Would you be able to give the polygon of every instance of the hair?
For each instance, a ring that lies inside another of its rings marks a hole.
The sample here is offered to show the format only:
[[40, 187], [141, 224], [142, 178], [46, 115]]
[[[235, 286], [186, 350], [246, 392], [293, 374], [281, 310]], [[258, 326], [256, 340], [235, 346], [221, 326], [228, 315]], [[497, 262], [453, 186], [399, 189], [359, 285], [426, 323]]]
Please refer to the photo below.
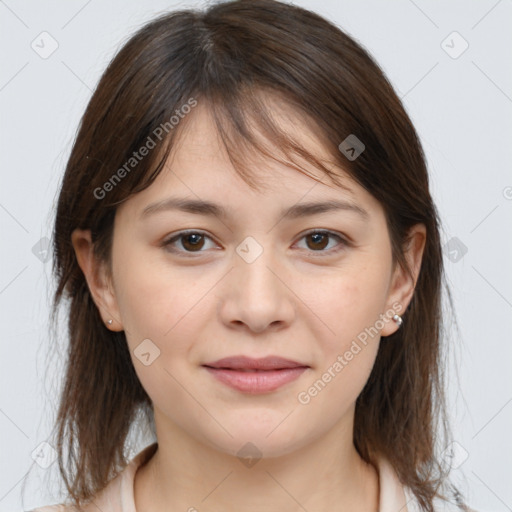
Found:
[[[299, 7], [272, 0], [238, 0], [213, 5], [203, 10], [184, 10], [162, 14], [139, 29], [114, 56], [100, 80], [81, 120], [65, 170], [58, 199], [53, 238], [53, 272], [58, 284], [53, 299], [52, 319], [65, 298], [69, 309], [66, 369], [55, 425], [59, 469], [66, 486], [68, 497], [77, 508], [95, 496], [127, 464], [126, 439], [138, 413], [152, 421], [152, 402], [136, 376], [124, 332], [110, 332], [103, 323], [73, 249], [70, 236], [75, 228], [90, 229], [96, 258], [112, 270], [111, 247], [116, 207], [150, 185], [161, 171], [182, 130], [199, 102], [207, 107], [235, 169], [251, 187], [258, 188], [246, 159], [251, 150], [308, 174], [299, 163], [309, 162], [336, 181], [334, 167], [305, 150], [303, 146], [274, 122], [269, 98], [277, 99], [307, 120], [326, 146], [333, 162], [378, 200], [384, 210], [392, 248], [393, 262], [410, 273], [404, 254], [410, 228], [419, 222], [425, 225], [427, 234], [423, 257], [412, 300], [403, 315], [404, 325], [381, 343], [372, 372], [356, 402], [353, 443], [363, 460], [375, 464], [379, 455], [388, 459], [402, 483], [410, 488], [424, 511], [433, 512], [434, 498], [448, 499], [442, 490], [449, 477], [440, 453], [449, 435], [442, 367], [444, 350], [442, 312], [443, 263], [437, 211], [430, 194], [426, 159], [417, 134], [400, 100], [382, 70], [361, 44], [321, 16]], [[347, 158], [338, 147], [349, 135], [355, 135], [366, 147], [356, 160]], [[153, 148], [141, 160], [132, 156], [144, 146]]]

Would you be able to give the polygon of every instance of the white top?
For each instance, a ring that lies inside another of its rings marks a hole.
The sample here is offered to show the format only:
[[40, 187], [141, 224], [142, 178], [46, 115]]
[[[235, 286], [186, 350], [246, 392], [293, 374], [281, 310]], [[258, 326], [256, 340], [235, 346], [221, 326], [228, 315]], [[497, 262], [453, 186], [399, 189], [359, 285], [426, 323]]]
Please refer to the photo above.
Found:
[[[158, 447], [156, 441], [138, 453], [129, 463], [97, 496], [94, 500], [94, 511], [111, 512], [136, 512], [134, 498], [134, 479], [137, 468], [150, 459]], [[379, 483], [380, 490], [379, 499], [379, 512], [421, 512], [418, 502], [409, 488], [401, 484], [393, 468], [386, 459], [382, 458], [378, 461]], [[72, 512], [72, 509], [61, 504], [41, 507], [33, 510], [32, 512]], [[434, 503], [436, 512], [459, 512], [463, 510], [455, 505], [446, 504], [440, 500]], [[83, 508], [87, 510], [88, 506]], [[470, 510], [467, 512], [476, 512]]]

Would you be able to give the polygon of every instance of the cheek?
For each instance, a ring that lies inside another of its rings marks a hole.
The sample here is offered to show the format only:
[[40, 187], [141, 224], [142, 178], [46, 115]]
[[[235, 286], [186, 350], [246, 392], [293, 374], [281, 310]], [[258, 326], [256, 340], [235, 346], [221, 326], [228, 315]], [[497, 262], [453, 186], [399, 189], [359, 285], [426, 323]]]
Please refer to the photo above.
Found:
[[[316, 367], [308, 388], [303, 390], [303, 403], [310, 400], [334, 421], [338, 414], [352, 405], [363, 388], [372, 370], [379, 347], [381, 324], [381, 314], [385, 312], [389, 270], [384, 259], [368, 259], [365, 264], [346, 266], [335, 273], [331, 277], [320, 280], [322, 287], [313, 295], [305, 282], [301, 289], [301, 293], [309, 297], [305, 301], [314, 313], [317, 313], [322, 325], [316, 332]], [[337, 404], [334, 409], [331, 404]]]
[[372, 370], [378, 350], [380, 338], [380, 331], [374, 329], [382, 309], [385, 286], [381, 286], [367, 275], [363, 277], [354, 276], [341, 279], [332, 279], [321, 299], [317, 299], [316, 304], [312, 309], [322, 312], [322, 320], [330, 329], [322, 329], [323, 335], [317, 335], [316, 354], [316, 365], [310, 380], [297, 397], [298, 401], [311, 413], [315, 411], [323, 417], [326, 425], [334, 424], [347, 411], [352, 407], [365, 385]]
[[387, 274], [384, 269], [367, 266], [363, 266], [357, 270], [344, 271], [323, 280], [323, 287], [315, 294], [308, 292], [306, 286], [302, 291], [303, 295], [308, 294], [310, 298], [307, 303], [311, 304], [311, 310], [318, 314], [323, 323], [329, 328], [325, 331], [327, 335], [323, 337], [328, 352], [339, 351], [350, 345], [351, 340], [355, 338], [362, 332], [375, 325], [380, 316], [385, 310], [387, 287]]
[[125, 331], [135, 336], [163, 338], [166, 334], [171, 334], [175, 326], [179, 326], [182, 319], [193, 311], [199, 299], [212, 286], [208, 279], [199, 274], [174, 268], [163, 261], [157, 250], [149, 252], [141, 248], [139, 252], [136, 247], [126, 248], [121, 240], [114, 255], [118, 257], [114, 264], [116, 269], [115, 279], [117, 300]]
[[179, 383], [185, 380], [183, 363], [188, 357], [200, 327], [196, 320], [207, 313], [204, 309], [207, 302], [199, 299], [213, 286], [209, 279], [197, 280], [178, 272], [171, 274], [165, 268], [138, 261], [131, 257], [123, 260], [123, 267], [118, 267], [116, 290], [120, 312], [132, 361], [139, 380], [154, 403], [161, 407], [172, 402], [174, 409], [168, 412], [171, 416], [186, 406], [191, 407]]

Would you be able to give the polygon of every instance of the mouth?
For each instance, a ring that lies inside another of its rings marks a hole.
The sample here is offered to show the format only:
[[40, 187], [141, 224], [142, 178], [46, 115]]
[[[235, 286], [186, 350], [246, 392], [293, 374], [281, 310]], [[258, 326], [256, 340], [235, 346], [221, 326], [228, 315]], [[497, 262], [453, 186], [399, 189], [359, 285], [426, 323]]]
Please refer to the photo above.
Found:
[[224, 358], [202, 365], [204, 366], [217, 369], [224, 369], [242, 371], [264, 371], [289, 369], [301, 367], [309, 367], [309, 365], [278, 356], [269, 356], [257, 359], [242, 355], [237, 355]]
[[296, 379], [311, 366], [295, 361], [276, 356], [269, 356], [260, 359], [256, 359], [245, 356], [233, 356], [202, 365], [209, 373], [222, 383], [241, 392], [253, 394], [267, 393], [273, 391]]

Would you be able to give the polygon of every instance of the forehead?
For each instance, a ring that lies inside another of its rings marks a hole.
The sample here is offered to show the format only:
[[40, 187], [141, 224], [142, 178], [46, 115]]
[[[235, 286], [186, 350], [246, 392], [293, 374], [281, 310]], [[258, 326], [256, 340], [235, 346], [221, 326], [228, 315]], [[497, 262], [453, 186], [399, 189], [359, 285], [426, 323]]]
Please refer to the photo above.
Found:
[[[141, 214], [151, 204], [164, 201], [171, 196], [228, 204], [233, 208], [238, 209], [257, 204], [264, 204], [259, 200], [264, 198], [273, 203], [295, 203], [303, 201], [342, 199], [353, 204], [362, 203], [361, 208], [368, 210], [379, 208], [375, 199], [352, 179], [348, 173], [338, 165], [307, 118], [289, 106], [270, 99], [266, 101], [273, 122], [302, 148], [316, 157], [336, 176], [336, 182], [324, 171], [298, 155], [293, 155], [293, 163], [299, 168], [294, 168], [289, 156], [277, 145], [263, 135], [253, 119], [248, 118], [252, 132], [267, 153], [263, 154], [250, 145], [243, 143], [243, 137], [233, 139], [236, 143], [240, 138], [240, 146], [230, 146], [229, 151], [225, 146], [209, 106], [200, 102], [177, 133], [172, 149], [162, 171], [151, 185], [127, 202]], [[244, 169], [249, 172], [251, 181], [257, 184], [253, 189], [236, 170], [232, 160], [233, 155], [238, 160], [243, 160]]]
[[[215, 170], [221, 171], [234, 170], [235, 164], [242, 164], [243, 170], [250, 175], [250, 180], [264, 191], [272, 186], [283, 187], [293, 184], [301, 186], [311, 184], [312, 178], [329, 186], [336, 184], [327, 172], [296, 152], [292, 151], [272, 138], [272, 134], [262, 128], [258, 116], [249, 114], [243, 121], [253, 141], [248, 140], [234, 126], [221, 120], [223, 133], [220, 132], [210, 105], [204, 103], [200, 103], [188, 118], [178, 133], [165, 167], [174, 171], [187, 168], [189, 175], [202, 170], [207, 174]], [[273, 126], [291, 140], [298, 148], [312, 155], [337, 176], [336, 185], [342, 188], [350, 182], [355, 183], [350, 176], [341, 166], [319, 135], [320, 128], [302, 112], [270, 95], [264, 99], [265, 113]]]
[[290, 137], [298, 144], [307, 148], [311, 147], [327, 156], [329, 153], [320, 136], [320, 128], [314, 119], [301, 110], [284, 101], [277, 95], [260, 93], [256, 98], [252, 98], [247, 108], [241, 107], [236, 113], [230, 112], [228, 106], [212, 104], [205, 100], [199, 100], [197, 107], [187, 116], [184, 128], [178, 132], [178, 140], [186, 138], [186, 143], [189, 148], [193, 146], [201, 147], [206, 143], [216, 148], [220, 142], [218, 122], [238, 142], [244, 142], [245, 138], [241, 130], [248, 132], [260, 143], [265, 144], [267, 150], [278, 153], [280, 148], [276, 146], [275, 141], [268, 139], [272, 127]]

